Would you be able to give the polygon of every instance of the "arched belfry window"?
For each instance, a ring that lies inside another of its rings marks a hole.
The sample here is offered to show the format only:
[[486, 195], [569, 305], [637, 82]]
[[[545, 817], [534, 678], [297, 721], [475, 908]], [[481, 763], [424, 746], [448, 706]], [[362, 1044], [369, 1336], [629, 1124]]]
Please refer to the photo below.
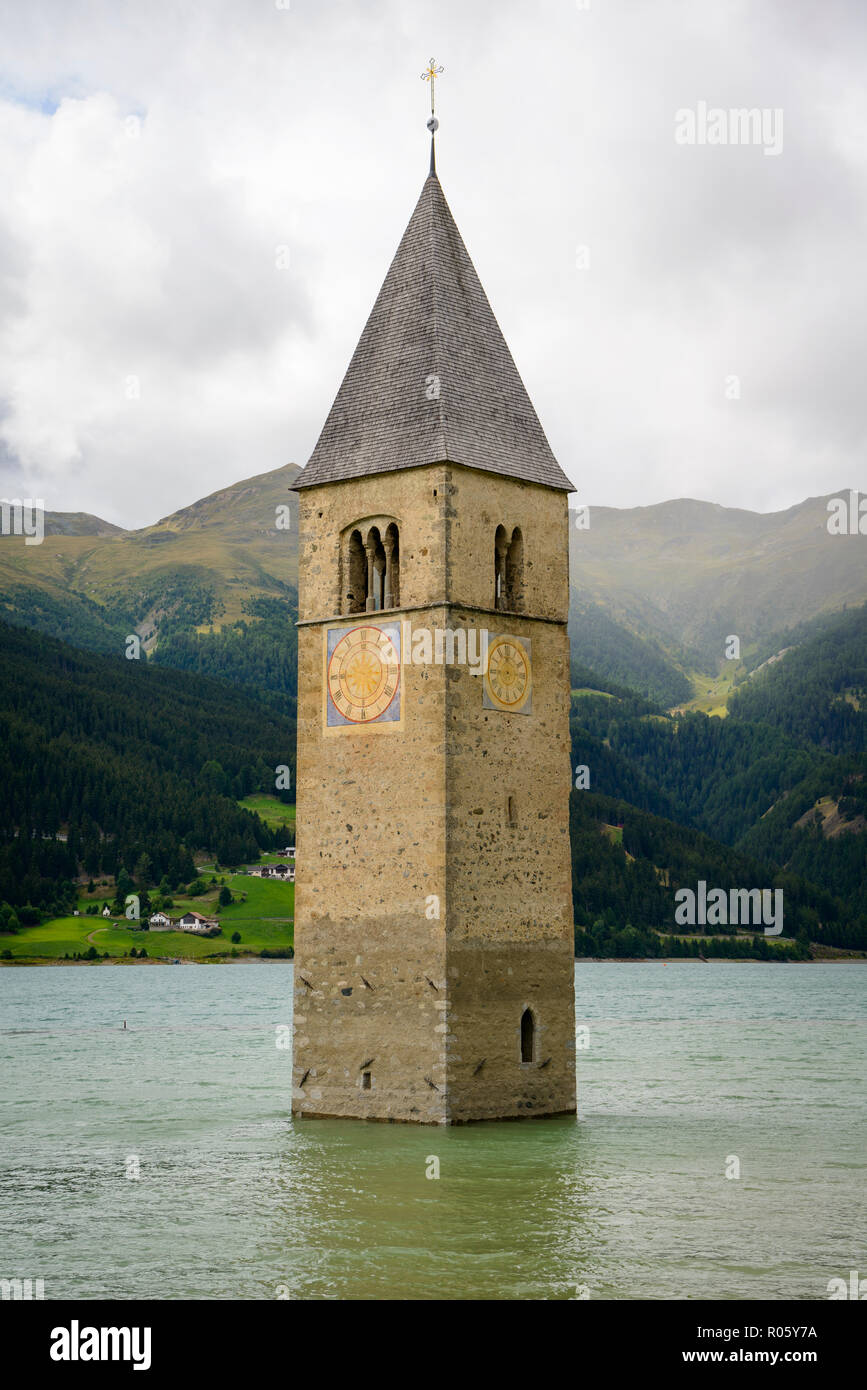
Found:
[[342, 611], [347, 614], [371, 612], [398, 607], [400, 602], [400, 553], [398, 524], [388, 518], [371, 518], [344, 531], [341, 551], [342, 583]]
[[521, 1063], [533, 1062], [535, 1057], [535, 1021], [531, 1010], [527, 1007], [523, 1012], [521, 1018]]
[[368, 565], [368, 578], [366, 607], [367, 611], [380, 611], [385, 605], [385, 588], [386, 556], [378, 527], [371, 527], [365, 543]]
[[344, 611], [350, 614], [364, 612], [366, 608], [367, 590], [367, 562], [361, 535], [358, 530], [353, 530], [350, 536], [348, 544], [347, 571], [347, 583], [344, 606]]
[[499, 609], [506, 609], [506, 556], [508, 544], [505, 528], [499, 524], [495, 534], [494, 556], [495, 574], [495, 599], [494, 608]]
[[522, 607], [523, 595], [523, 540], [520, 528], [516, 527], [513, 532], [510, 544], [506, 554], [506, 586], [508, 602], [508, 606], [511, 611], [518, 611]]
[[499, 610], [510, 611], [520, 611], [523, 605], [523, 537], [519, 527], [514, 528], [510, 538], [505, 526], [498, 525], [495, 535], [494, 554], [495, 576], [495, 598], [494, 607]]
[[383, 540], [386, 565], [385, 572], [384, 606], [388, 608], [400, 607], [400, 570], [399, 533], [397, 525], [393, 522], [387, 527]]

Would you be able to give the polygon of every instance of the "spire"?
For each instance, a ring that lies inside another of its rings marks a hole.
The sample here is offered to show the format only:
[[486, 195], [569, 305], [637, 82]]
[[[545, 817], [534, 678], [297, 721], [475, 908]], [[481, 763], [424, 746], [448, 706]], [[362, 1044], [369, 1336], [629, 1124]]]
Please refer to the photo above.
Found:
[[309, 462], [293, 485], [293, 489], [442, 462], [450, 462], [571, 492], [573, 487], [554, 457], [449, 208], [436, 173], [434, 139], [438, 123], [434, 112], [434, 81], [441, 69], [432, 58], [423, 77], [431, 81], [431, 169]]
[[436, 79], [444, 70], [442, 65], [437, 66], [435, 58], [431, 57], [427, 67], [421, 74], [421, 79], [430, 82], [431, 104], [431, 114], [426, 126], [431, 135], [430, 176], [436, 177], [435, 152], [435, 134], [439, 126], [438, 120], [435, 114], [435, 85]]

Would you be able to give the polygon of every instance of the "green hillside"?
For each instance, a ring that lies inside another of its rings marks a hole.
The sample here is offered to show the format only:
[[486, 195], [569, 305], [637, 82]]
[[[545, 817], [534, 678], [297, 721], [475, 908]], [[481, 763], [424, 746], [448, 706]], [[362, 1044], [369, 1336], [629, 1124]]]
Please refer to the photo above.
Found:
[[[851, 949], [867, 946], [867, 820], [863, 794], [867, 738], [867, 575], [860, 537], [829, 536], [825, 499], [812, 499], [786, 512], [764, 516], [686, 500], [632, 510], [593, 509], [590, 529], [571, 536], [572, 765], [586, 768], [590, 787], [573, 793], [576, 913], [602, 953], [624, 952], [622, 932], [667, 932], [677, 876], [760, 875], [763, 885], [784, 881], [799, 940]], [[0, 644], [4, 657], [0, 702], [6, 796], [0, 814], [0, 922], [68, 911], [86, 878], [101, 878], [87, 904], [106, 891], [114, 903], [133, 885], [148, 895], [211, 890], [197, 880], [196, 860], [208, 855], [234, 866], [295, 837], [292, 811], [281, 828], [273, 768], [295, 763], [297, 511], [291, 465], [221, 490], [139, 532], [123, 532], [85, 514], [50, 514], [44, 545], [24, 548], [21, 538], [0, 539]], [[742, 660], [725, 662], [722, 645], [731, 633], [741, 637]], [[131, 632], [142, 640], [142, 660], [123, 659]]]
[[[863, 562], [863, 537], [829, 535], [827, 498], [812, 498], [781, 513], [759, 514], [684, 498], [644, 508], [590, 508], [590, 528], [570, 530], [570, 629], [574, 660], [669, 707], [723, 708], [733, 681], [784, 645], [772, 646], [789, 627], [867, 600], [867, 567]], [[0, 617], [102, 652], [121, 652], [127, 634], [137, 633], [162, 663], [223, 678], [291, 700], [295, 694], [293, 627], [297, 604], [297, 503], [289, 488], [299, 470], [291, 464], [222, 489], [142, 530], [124, 532], [84, 513], [49, 513], [44, 544], [25, 548], [22, 537], [0, 537]], [[740, 638], [743, 667], [724, 660], [725, 639], [733, 634]]]
[[25, 546], [22, 537], [6, 536], [0, 539], [0, 615], [7, 623], [24, 625], [96, 651], [123, 654], [127, 635], [138, 634], [146, 654], [157, 650], [160, 662], [188, 671], [197, 671], [295, 699], [295, 619], [297, 615], [297, 501], [288, 488], [299, 470], [291, 464], [221, 490], [140, 531], [124, 532], [81, 514], [48, 514], [50, 532], [41, 546]]
[[796, 645], [794, 635], [790, 649], [776, 662], [755, 673], [748, 682], [741, 685], [730, 701], [730, 719], [741, 723], [760, 721], [799, 741], [837, 754], [867, 752], [867, 604], [811, 626], [811, 635]]
[[[867, 949], [867, 915], [859, 929], [850, 923], [839, 900], [806, 881], [697, 832], [607, 796], [573, 790], [570, 804], [576, 953], [600, 956], [704, 954], [743, 958], [808, 958], [810, 941], [823, 948]], [[724, 890], [757, 888], [783, 890], [783, 932], [779, 938], [766, 938], [761, 929], [720, 926], [679, 926], [676, 919], [677, 891], [684, 888], [695, 890], [702, 879], [710, 887]]]
[[573, 689], [578, 683], [577, 669], [589, 666], [604, 679], [625, 685], [666, 707], [689, 700], [694, 692], [685, 670], [689, 663], [684, 653], [682, 666], [652, 637], [640, 636], [610, 617], [600, 605], [577, 601], [573, 594], [568, 627], [573, 668], [572, 681]]
[[[697, 831], [760, 867], [767, 881], [784, 883], [800, 928], [811, 940], [848, 949], [867, 947], [867, 763], [864, 696], [867, 683], [867, 606], [812, 623], [806, 640], [754, 675], [731, 700], [731, 716], [725, 720], [691, 712], [675, 718], [624, 691], [593, 693], [589, 673], [584, 673], [585, 691], [573, 696], [571, 722], [573, 762], [588, 767], [591, 791], [619, 800], [632, 818], [649, 812], [675, 822], [678, 834]], [[610, 881], [602, 898], [587, 909], [611, 908], [621, 925], [626, 912], [636, 927], [636, 904]], [[617, 861], [614, 880], [637, 873]], [[636, 839], [624, 830], [623, 851], [635, 850]], [[670, 859], [653, 854], [654, 865], [670, 870]], [[611, 867], [611, 846], [603, 849]]]
[[288, 765], [294, 786], [295, 722], [225, 683], [163, 669], [149, 663], [89, 653], [25, 630], [0, 626], [0, 774], [5, 793], [0, 806], [0, 900], [32, 920], [32, 912], [67, 912], [75, 900], [78, 875], [117, 880], [117, 901], [122, 909], [124, 890], [145, 893], [165, 880], [171, 889], [196, 877], [194, 857], [204, 852], [231, 866], [257, 858], [262, 851], [287, 842], [288, 828], [274, 830], [236, 802], [252, 792], [273, 792], [277, 765]]
[[[829, 535], [827, 497], [811, 498], [783, 512], [763, 514], [687, 499], [630, 509], [591, 507], [589, 529], [571, 528], [570, 579], [574, 612], [580, 605], [594, 604], [639, 639], [657, 643], [678, 668], [715, 674], [724, 658], [725, 638], [737, 634], [744, 655], [781, 630], [867, 599], [867, 576], [863, 537]], [[600, 675], [616, 674], [596, 658]], [[645, 679], [632, 682], [649, 694]]]

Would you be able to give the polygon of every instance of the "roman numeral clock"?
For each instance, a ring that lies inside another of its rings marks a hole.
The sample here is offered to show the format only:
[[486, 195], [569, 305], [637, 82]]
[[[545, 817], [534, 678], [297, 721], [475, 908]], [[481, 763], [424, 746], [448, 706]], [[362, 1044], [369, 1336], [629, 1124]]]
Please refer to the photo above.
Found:
[[400, 623], [371, 624], [367, 622], [349, 627], [330, 627], [325, 630], [324, 662], [325, 674], [325, 701], [324, 722], [327, 730], [352, 730], [361, 726], [400, 725], [402, 716], [401, 655]]
[[493, 638], [489, 646], [483, 686], [483, 707], [512, 713], [531, 714], [532, 681], [531, 639], [507, 635], [500, 635]]

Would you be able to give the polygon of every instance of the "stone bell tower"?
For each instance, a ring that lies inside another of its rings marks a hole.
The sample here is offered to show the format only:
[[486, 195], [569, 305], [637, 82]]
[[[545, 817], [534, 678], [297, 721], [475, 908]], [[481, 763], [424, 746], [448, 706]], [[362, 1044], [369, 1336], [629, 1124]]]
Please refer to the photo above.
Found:
[[300, 519], [296, 934], [292, 1113], [299, 1117], [336, 1116], [437, 1124], [575, 1112], [573, 937], [569, 827], [568, 481], [552, 453], [443, 195], [431, 152], [431, 169], [311, 458], [296, 482]]

